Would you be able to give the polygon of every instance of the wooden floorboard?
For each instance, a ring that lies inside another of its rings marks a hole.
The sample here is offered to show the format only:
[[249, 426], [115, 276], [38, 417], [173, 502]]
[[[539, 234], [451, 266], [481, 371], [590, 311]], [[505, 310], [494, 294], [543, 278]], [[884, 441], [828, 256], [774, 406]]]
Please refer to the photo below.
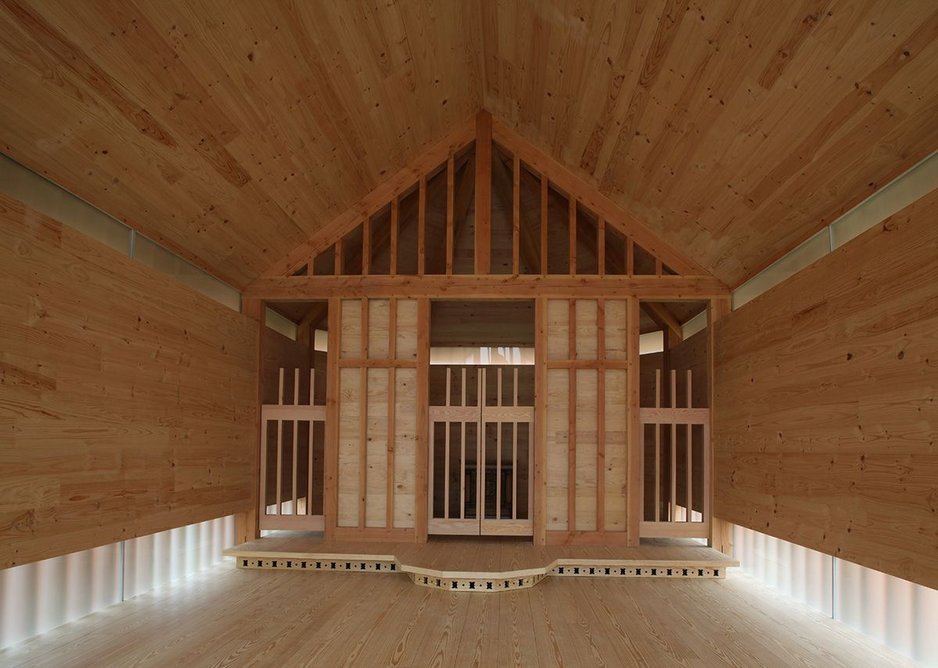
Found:
[[378, 577], [363, 573], [309, 573], [238, 570], [229, 562], [189, 579], [137, 597], [0, 652], [1, 666], [271, 666], [580, 665], [647, 666], [697, 665], [858, 667], [915, 665], [850, 629], [801, 606], [733, 571], [724, 580], [617, 580], [582, 578], [548, 579], [535, 588], [499, 594], [451, 593], [414, 586], [402, 573]]

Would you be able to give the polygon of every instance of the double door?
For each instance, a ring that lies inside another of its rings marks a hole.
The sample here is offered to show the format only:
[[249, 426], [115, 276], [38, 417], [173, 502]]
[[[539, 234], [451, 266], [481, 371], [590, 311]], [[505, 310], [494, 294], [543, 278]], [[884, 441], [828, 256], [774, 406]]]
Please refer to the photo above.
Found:
[[431, 405], [429, 409], [429, 533], [451, 535], [504, 535], [525, 536], [533, 534], [532, 499], [533, 445], [533, 366], [431, 366]]

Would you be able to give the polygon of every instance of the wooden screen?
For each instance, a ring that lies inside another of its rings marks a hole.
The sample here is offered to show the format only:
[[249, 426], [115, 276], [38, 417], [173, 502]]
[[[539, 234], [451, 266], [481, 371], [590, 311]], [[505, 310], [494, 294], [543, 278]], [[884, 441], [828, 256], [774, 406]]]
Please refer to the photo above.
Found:
[[588, 542], [624, 541], [626, 537], [627, 442], [628, 301], [624, 299], [550, 299], [542, 306], [547, 345], [541, 362], [546, 368], [545, 464], [546, 486], [546, 526], [548, 541], [581, 540]]
[[[694, 407], [693, 372], [686, 369], [684, 376], [684, 397], [678, 391], [678, 373], [672, 369], [666, 386], [662, 385], [662, 373], [658, 368], [655, 380], [655, 407], [642, 407], [640, 412], [643, 440], [642, 449], [643, 457], [644, 511], [640, 531], [641, 537], [690, 537], [707, 538], [710, 534], [710, 412], [708, 408]], [[664, 397], [666, 387], [670, 396]]]
[[338, 419], [337, 534], [358, 532], [392, 534], [400, 530], [401, 538], [412, 537], [415, 524], [417, 407], [418, 305], [416, 299], [348, 299], [339, 301]]
[[259, 529], [291, 529], [320, 531], [324, 530], [323, 499], [323, 475], [325, 420], [325, 400], [321, 385], [318, 394], [316, 372], [312, 369], [303, 373], [297, 368], [286, 370], [280, 367], [278, 377], [278, 396], [276, 404], [263, 404], [261, 408], [261, 428]]

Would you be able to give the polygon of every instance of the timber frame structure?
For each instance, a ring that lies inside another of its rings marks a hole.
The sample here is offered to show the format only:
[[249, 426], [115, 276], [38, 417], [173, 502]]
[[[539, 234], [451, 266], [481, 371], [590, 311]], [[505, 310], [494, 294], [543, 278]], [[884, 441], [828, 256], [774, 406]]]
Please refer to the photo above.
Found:
[[[534, 544], [637, 544], [642, 535], [711, 537], [710, 451], [706, 446], [702, 515], [691, 529], [689, 509], [682, 525], [669, 530], [642, 506], [643, 439], [647, 425], [655, 425], [656, 467], [660, 425], [669, 425], [674, 449], [679, 425], [687, 425], [687, 495], [690, 488], [690, 425], [703, 425], [705, 443], [710, 429], [709, 410], [691, 405], [689, 380], [686, 408], [678, 409], [672, 382], [670, 408], [639, 405], [639, 317], [643, 310], [679, 341], [680, 325], [659, 303], [690, 300], [707, 302], [709, 323], [728, 311], [729, 289], [580, 178], [483, 112], [436, 144], [306, 241], [243, 291], [249, 312], [261, 314], [263, 302], [315, 302], [302, 321], [311, 328], [327, 321], [328, 339], [322, 527], [327, 539], [427, 541], [428, 492], [429, 321], [431, 300], [534, 300], [536, 314], [533, 497]], [[445, 219], [430, 221], [427, 203], [431, 180], [445, 197]], [[492, 188], [500, 188], [511, 200], [511, 209], [500, 225], [492, 217]], [[548, 198], [566, 202], [566, 228], [548, 224]], [[376, 400], [386, 424], [376, 427], [368, 415], [375, 387], [388, 389]], [[539, 207], [522, 195], [522, 179], [535, 184]], [[583, 392], [595, 405], [595, 414], [585, 415], [576, 397]], [[413, 479], [394, 477], [413, 461]], [[381, 468], [377, 481], [368, 478]]]

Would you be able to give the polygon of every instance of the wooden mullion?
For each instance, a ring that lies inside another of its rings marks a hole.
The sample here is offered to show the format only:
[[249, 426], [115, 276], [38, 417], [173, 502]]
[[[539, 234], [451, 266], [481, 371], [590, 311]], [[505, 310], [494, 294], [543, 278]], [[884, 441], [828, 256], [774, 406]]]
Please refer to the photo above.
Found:
[[[365, 366], [360, 368], [359, 425], [359, 517], [358, 527], [366, 528], [367, 480], [367, 407], [368, 385], [368, 370]], [[361, 299], [360, 326], [360, 355], [362, 359], [367, 359], [369, 354], [368, 349], [369, 315], [369, 299]]]
[[634, 243], [632, 238], [628, 237], [626, 241], [626, 276], [634, 276]]
[[454, 255], [455, 193], [455, 166], [454, 155], [450, 154], [447, 161], [447, 192], [446, 225], [445, 274], [449, 275], [453, 275]]

